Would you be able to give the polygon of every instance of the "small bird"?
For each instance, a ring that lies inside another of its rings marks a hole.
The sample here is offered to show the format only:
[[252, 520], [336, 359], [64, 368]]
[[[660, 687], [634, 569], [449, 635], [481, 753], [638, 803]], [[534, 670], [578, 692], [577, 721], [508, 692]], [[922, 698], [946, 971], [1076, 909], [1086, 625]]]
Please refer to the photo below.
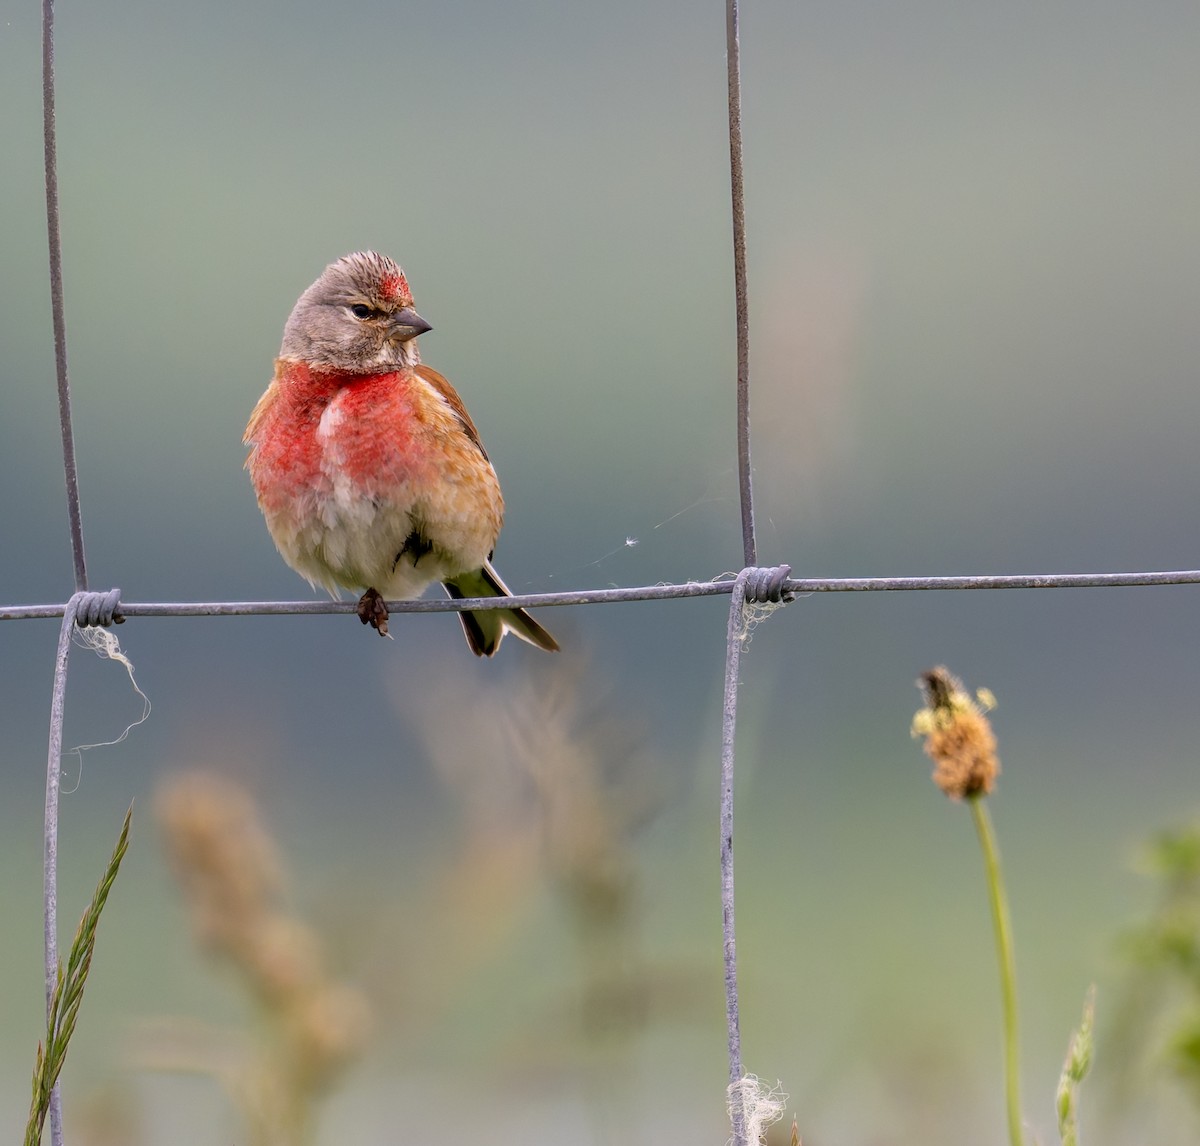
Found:
[[[392, 259], [368, 250], [350, 254], [330, 264], [298, 300], [287, 321], [273, 380], [252, 412], [243, 440], [251, 448], [246, 464], [272, 539], [285, 561], [312, 585], [321, 585], [336, 596], [340, 588], [363, 590], [357, 616], [385, 636], [389, 633], [385, 599], [413, 599], [438, 580], [452, 599], [511, 595], [490, 563], [505, 510], [497, 476], [462, 400], [446, 377], [421, 363], [415, 339], [432, 328], [415, 310], [406, 276]], [[468, 643], [477, 656], [493, 656], [507, 630], [543, 650], [558, 651], [556, 640], [524, 609], [459, 612]]]

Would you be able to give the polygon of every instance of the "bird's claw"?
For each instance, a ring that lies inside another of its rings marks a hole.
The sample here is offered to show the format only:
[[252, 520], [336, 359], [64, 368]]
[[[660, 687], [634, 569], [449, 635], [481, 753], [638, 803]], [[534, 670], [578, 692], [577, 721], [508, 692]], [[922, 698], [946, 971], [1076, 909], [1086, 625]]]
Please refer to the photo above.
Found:
[[382, 595], [373, 588], [369, 588], [360, 598], [357, 608], [357, 614], [362, 624], [370, 624], [383, 638], [388, 636], [388, 621], [389, 613]]

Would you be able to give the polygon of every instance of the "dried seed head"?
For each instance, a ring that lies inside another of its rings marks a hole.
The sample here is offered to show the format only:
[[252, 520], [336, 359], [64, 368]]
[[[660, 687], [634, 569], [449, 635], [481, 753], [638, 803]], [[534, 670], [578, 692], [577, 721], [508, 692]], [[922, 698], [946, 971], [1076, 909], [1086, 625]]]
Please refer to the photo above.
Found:
[[306, 1141], [316, 1099], [333, 1087], [339, 1076], [365, 1049], [371, 1026], [371, 1003], [361, 991], [331, 978], [317, 931], [289, 911], [285, 903], [283, 859], [248, 793], [240, 785], [211, 773], [195, 772], [174, 778], [159, 791], [157, 806], [167, 850], [190, 911], [196, 935], [208, 950], [228, 961], [260, 1003], [265, 1033], [257, 1053], [231, 1073], [223, 1063], [212, 1071], [226, 1082], [252, 1128], [254, 1141], [276, 1143]]
[[988, 794], [993, 790], [1000, 768], [995, 737], [985, 713], [996, 705], [994, 698], [987, 690], [979, 690], [974, 699], [967, 693], [962, 683], [942, 665], [922, 673], [918, 686], [924, 691], [927, 707], [917, 712], [912, 723], [912, 736], [925, 738], [924, 751], [936, 763], [932, 779], [946, 795], [954, 799], [971, 798]]
[[250, 985], [268, 1002], [283, 1005], [313, 990], [326, 979], [320, 940], [313, 930], [301, 919], [276, 911], [259, 918], [247, 932], [239, 962], [248, 977]]
[[361, 991], [344, 984], [326, 983], [298, 1001], [287, 1016], [288, 1042], [297, 1078], [310, 1090], [324, 1090], [345, 1067], [361, 1055], [368, 1040], [372, 1024], [369, 1003]]
[[162, 785], [155, 802], [168, 854], [190, 908], [194, 929], [200, 941], [208, 948], [236, 958], [244, 949], [247, 936], [280, 897], [283, 883], [282, 862], [275, 844], [260, 823], [253, 801], [241, 786], [210, 772], [193, 772], [180, 775]]

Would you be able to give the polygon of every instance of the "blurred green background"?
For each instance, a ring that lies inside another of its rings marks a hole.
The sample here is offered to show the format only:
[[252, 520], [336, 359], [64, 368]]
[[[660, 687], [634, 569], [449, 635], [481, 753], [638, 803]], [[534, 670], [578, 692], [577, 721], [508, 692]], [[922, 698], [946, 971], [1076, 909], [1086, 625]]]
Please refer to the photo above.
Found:
[[[59, 5], [58, 116], [68, 332], [85, 534], [93, 586], [119, 585], [127, 601], [297, 599], [310, 593], [273, 550], [242, 470], [241, 436], [295, 297], [338, 254], [372, 246], [402, 261], [431, 332], [421, 352], [462, 391], [497, 466], [510, 509], [495, 561], [515, 592], [709, 578], [740, 567], [733, 429], [734, 347], [722, 6], [678, 3], [166, 4], [132, 0], [117, 6]], [[212, 1081], [136, 1069], [144, 1022], [170, 1015], [249, 1023], [237, 982], [196, 955], [152, 825], [154, 785], [180, 767], [208, 767], [246, 782], [290, 861], [295, 906], [329, 935], [331, 962], [377, 1000], [376, 1039], [325, 1112], [323, 1141], [720, 1142], [726, 1137], [716, 807], [725, 604], [722, 599], [546, 611], [570, 688], [550, 715], [536, 707], [551, 687], [538, 653], [511, 641], [494, 663], [475, 663], [450, 616], [401, 618], [385, 643], [346, 618], [133, 620], [118, 631], [155, 711], [122, 745], [67, 759], [62, 836], [63, 930], [82, 910], [130, 799], [138, 800], [133, 846], [102, 925], [93, 981], [66, 1076], [69, 1103], [115, 1085], [138, 1112], [143, 1142], [240, 1141], [238, 1124]], [[742, 35], [760, 557], [814, 576], [1189, 568], [1197, 566], [1200, 298], [1200, 14], [1194, 4], [766, 3], [746, 4]], [[938, 661], [995, 692], [1003, 775], [993, 807], [1010, 880], [1022, 989], [1027, 1117], [1050, 1140], [1053, 1084], [1088, 983], [1099, 980], [1101, 1042], [1121, 975], [1115, 936], [1151, 898], [1131, 864], [1139, 839], [1198, 807], [1195, 590], [1180, 589], [832, 596], [801, 600], [756, 630], [745, 663], [739, 747], [738, 872], [745, 1065], [789, 1091], [807, 1143], [1002, 1143], [998, 1005], [985, 898], [968, 815], [935, 792], [909, 729], [916, 673]], [[1, 596], [3, 604], [62, 601], [72, 588], [53, 378], [41, 161], [38, 11], [10, 3], [0, 33]], [[40, 835], [47, 713], [57, 623], [24, 621], [0, 629], [0, 1137], [19, 1133], [40, 1020]], [[120, 670], [77, 651], [69, 680], [67, 744], [110, 739], [141, 711]], [[598, 940], [559, 840], [590, 806], [610, 808], [602, 849], [621, 889], [619, 921]], [[1093, 1115], [1094, 1142], [1194, 1142], [1198, 1126], [1166, 1089], [1135, 1118]], [[550, 726], [583, 751], [584, 796], [529, 783], [527, 734]], [[638, 995], [599, 1025], [586, 1016], [597, 980]]]

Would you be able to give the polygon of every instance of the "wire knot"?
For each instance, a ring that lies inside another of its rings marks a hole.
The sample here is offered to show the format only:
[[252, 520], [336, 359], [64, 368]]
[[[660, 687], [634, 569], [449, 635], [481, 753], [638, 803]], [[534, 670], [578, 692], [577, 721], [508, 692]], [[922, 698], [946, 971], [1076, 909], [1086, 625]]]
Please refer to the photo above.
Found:
[[742, 571], [743, 589], [744, 598], [747, 603], [763, 605], [787, 603], [794, 599], [795, 593], [785, 589], [785, 585], [791, 573], [791, 568], [788, 564], [774, 567], [748, 567]]
[[114, 588], [106, 592], [78, 592], [73, 599], [76, 603], [76, 623], [81, 629], [96, 626], [108, 627], [115, 623], [120, 625], [125, 619], [120, 613], [120, 588]]

